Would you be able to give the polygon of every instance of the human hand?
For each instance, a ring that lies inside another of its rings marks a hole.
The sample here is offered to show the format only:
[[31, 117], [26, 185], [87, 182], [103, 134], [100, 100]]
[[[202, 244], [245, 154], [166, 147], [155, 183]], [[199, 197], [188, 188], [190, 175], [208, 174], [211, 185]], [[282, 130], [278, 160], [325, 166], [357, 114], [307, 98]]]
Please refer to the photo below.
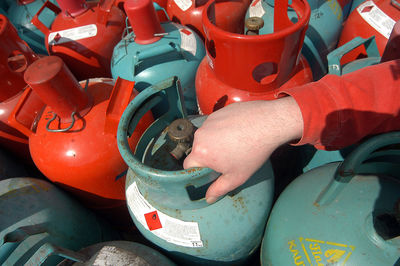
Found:
[[203, 124], [195, 133], [192, 151], [186, 158], [183, 165], [185, 169], [193, 167], [207, 167], [221, 173], [220, 177], [211, 184], [206, 193], [206, 200], [210, 204], [216, 201], [218, 197], [222, 196], [241, 185], [251, 177], [263, 164], [277, 147], [287, 142], [301, 137], [303, 130], [303, 121], [300, 109], [292, 97], [286, 97], [271, 101], [258, 101], [234, 103], [210, 114]]

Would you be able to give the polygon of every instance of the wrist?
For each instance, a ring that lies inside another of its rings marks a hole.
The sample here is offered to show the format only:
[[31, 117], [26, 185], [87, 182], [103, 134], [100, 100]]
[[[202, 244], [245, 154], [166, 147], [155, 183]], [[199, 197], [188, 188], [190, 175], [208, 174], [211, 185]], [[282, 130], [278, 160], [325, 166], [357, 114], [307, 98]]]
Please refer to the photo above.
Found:
[[269, 136], [274, 136], [277, 146], [279, 146], [288, 142], [292, 142], [301, 138], [303, 133], [303, 119], [301, 111], [297, 103], [293, 97], [289, 96], [270, 101], [264, 101], [264, 108], [262, 116], [264, 123], [264, 129], [269, 131]]

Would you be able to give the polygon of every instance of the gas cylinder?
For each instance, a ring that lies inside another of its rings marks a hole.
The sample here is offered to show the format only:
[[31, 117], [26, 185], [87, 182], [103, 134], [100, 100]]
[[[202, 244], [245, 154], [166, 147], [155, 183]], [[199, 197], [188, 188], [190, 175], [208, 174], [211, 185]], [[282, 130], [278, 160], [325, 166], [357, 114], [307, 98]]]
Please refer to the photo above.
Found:
[[[85, 2], [85, 0], [57, 0], [60, 6], [60, 8], [48, 1], [42, 7], [32, 19], [32, 23], [44, 33], [46, 37], [46, 47], [49, 54], [61, 57], [77, 78], [79, 80], [90, 78], [103, 77], [111, 77], [110, 68], [110, 63], [113, 49], [120, 39], [125, 26], [125, 16], [122, 11], [113, 5], [113, 0], [102, 0], [99, 2]], [[50, 27], [48, 27], [42, 23], [40, 14], [47, 9], [52, 11], [57, 15]]]
[[[0, 181], [0, 208], [1, 212], [0, 227], [0, 265], [24, 265], [33, 254], [46, 242], [73, 250], [78, 250], [89, 245], [100, 242], [117, 239], [118, 235], [106, 223], [84, 208], [79, 204], [53, 185], [45, 181], [32, 178], [13, 178]], [[55, 256], [46, 259], [45, 265], [55, 265], [62, 260]]]
[[270, 34], [257, 35], [257, 29], [262, 28], [263, 19], [255, 17], [246, 20], [246, 24], [254, 30], [249, 30], [246, 34], [256, 34], [256, 36], [227, 32], [220, 28], [214, 16], [218, 7], [213, 0], [208, 3], [202, 17], [206, 36], [206, 45], [207, 55], [200, 65], [196, 77], [196, 91], [200, 113], [209, 114], [224, 106], [234, 102], [257, 100], [274, 100], [280, 89], [304, 84], [312, 80], [312, 74], [306, 61], [300, 53], [310, 14], [310, 8], [306, 1], [300, 0], [294, 0], [292, 5], [299, 15], [299, 19], [296, 23], [292, 23], [287, 16], [287, 1], [279, 1], [274, 10], [274, 32]]
[[[394, 26], [388, 42], [383, 54], [382, 59], [379, 53], [377, 45], [375, 41], [375, 36], [365, 39], [358, 37], [355, 38], [349, 42], [329, 53], [327, 57], [328, 61], [328, 68], [329, 74], [337, 75], [339, 76], [356, 71], [362, 68], [380, 63], [381, 62], [392, 60], [399, 58], [400, 55], [397, 50], [399, 46], [400, 26], [400, 20]], [[343, 161], [344, 156], [354, 149], [354, 147], [348, 147], [341, 150], [332, 151], [316, 150], [311, 159], [303, 169], [304, 172], [308, 171], [316, 167], [332, 162]], [[360, 46], [364, 46], [367, 56], [366, 58], [361, 58], [343, 65], [340, 62], [342, 57]]]
[[[31, 23], [31, 20], [46, 1], [44, 0], [9, 0], [8, 3], [9, 7], [6, 14], [10, 20], [17, 29], [19, 35], [23, 40], [27, 42], [32, 49], [37, 53], [42, 54], [47, 54], [45, 43], [45, 37], [43, 33]], [[56, 16], [54, 13], [49, 10], [44, 10], [40, 17], [41, 21], [48, 27], [52, 23]], [[56, 0], [48, 0], [52, 3], [56, 5]]]
[[399, 202], [400, 188], [399, 175], [400, 171], [398, 146], [386, 146], [400, 143], [400, 132], [391, 132], [370, 139], [362, 144], [347, 157], [343, 163], [333, 163], [312, 170], [295, 179], [280, 196], [276, 202], [271, 213], [265, 233], [261, 251], [261, 260], [264, 265], [381, 265], [398, 265], [400, 253], [399, 234], [400, 230], [399, 217], [400, 213]]
[[[182, 102], [179, 81], [175, 77], [149, 87], [144, 90], [129, 104], [121, 118], [118, 129], [118, 146], [122, 156], [129, 167], [126, 182], [126, 195], [128, 207], [133, 221], [142, 234], [149, 240], [166, 251], [183, 265], [203, 264], [244, 263], [247, 257], [253, 254], [260, 242], [260, 238], [272, 203], [274, 177], [270, 161], [266, 162], [245, 184], [223, 197], [213, 204], [208, 205], [205, 200], [205, 193], [210, 183], [218, 177], [217, 173], [207, 168], [197, 168], [183, 169], [182, 163], [184, 156], [190, 152], [193, 133], [205, 120], [205, 116], [187, 116]], [[169, 105], [164, 111], [163, 115], [148, 128], [139, 140], [135, 153], [130, 149], [127, 137], [135, 132], [136, 125], [142, 114], [164, 99], [168, 99]]]
[[[183, 1], [179, 0], [167, 0], [167, 12], [172, 21], [189, 27], [202, 37], [204, 40], [205, 38], [202, 21], [202, 13], [208, 0], [187, 0]], [[217, 18], [219, 27], [229, 32], [241, 32], [243, 26], [245, 14], [251, 0], [240, 0], [238, 1], [220, 1], [216, 2], [217, 7], [215, 17]]]
[[[20, 39], [15, 28], [4, 15], [0, 15], [0, 80], [0, 145], [28, 162], [31, 161], [29, 153], [28, 140], [23, 134], [11, 126], [8, 122], [8, 117], [18, 101], [26, 85], [23, 76], [27, 66], [39, 58], [29, 47], [25, 42]], [[27, 105], [26, 112], [16, 114], [17, 119], [22, 123], [29, 127], [33, 124], [38, 112], [45, 106], [36, 95], [33, 95]]]
[[109, 265], [121, 266], [136, 265], [151, 266], [149, 265], [166, 266], [174, 266], [175, 264], [162, 254], [144, 245], [138, 243], [126, 241], [112, 241], [94, 244], [83, 249], [78, 252], [54, 245], [50, 243], [46, 243], [40, 247], [32, 257], [28, 261], [27, 265], [42, 265], [49, 256], [58, 256], [65, 259], [57, 266], [63, 266], [72, 265], [76, 266]]
[[[302, 53], [306, 58], [311, 67], [315, 80], [319, 79], [327, 73], [327, 62], [326, 57], [329, 52], [336, 48], [343, 22], [343, 10], [338, 0], [308, 0], [311, 9], [311, 13], [307, 31], [304, 40], [304, 44], [302, 48]], [[260, 30], [260, 34], [271, 34], [274, 30], [274, 0], [253, 0], [248, 10], [247, 17], [261, 17], [264, 21], [264, 25]], [[290, 20], [294, 21], [298, 20], [295, 9], [288, 7], [287, 14]], [[352, 2], [350, 1], [341, 1], [344, 2]]]
[[[386, 0], [368, 0], [359, 5], [349, 16], [343, 28], [340, 38], [338, 46], [341, 46], [356, 37], [367, 38], [374, 36], [378, 47], [379, 53], [382, 54], [386, 45], [391, 32], [396, 21], [400, 20], [400, 8], [396, 1]], [[342, 65], [360, 58], [367, 57], [364, 47], [360, 46], [344, 56], [341, 61]]]
[[[205, 53], [204, 45], [198, 35], [187, 27], [170, 22], [165, 22], [160, 24], [156, 15], [151, 0], [138, 1], [134, 0], [127, 0], [125, 3], [125, 8], [130, 23], [134, 32], [130, 32], [128, 27], [127, 33], [114, 49], [111, 66], [111, 70], [113, 78], [119, 77], [136, 82], [136, 88], [140, 91], [149, 86], [172, 76], [178, 76], [182, 83], [186, 108], [190, 114], [196, 114], [198, 109], [196, 101], [195, 90], [195, 77], [198, 66]], [[152, 110], [154, 115], [158, 117], [160, 113], [156, 110]]]
[[[40, 171], [48, 178], [79, 197], [88, 206], [108, 214], [114, 211], [123, 214], [122, 210], [126, 210], [124, 186], [125, 180], [124, 175], [128, 167], [124, 162], [119, 154], [116, 142], [116, 134], [119, 119], [129, 100], [137, 94], [133, 87], [134, 82], [118, 79], [115, 83], [110, 79], [94, 79], [78, 82], [60, 58], [55, 56], [48, 56], [40, 59], [30, 65], [24, 75], [25, 80], [29, 85], [20, 100], [19, 104], [14, 112], [18, 112], [24, 109], [24, 102], [33, 89], [47, 105], [37, 123], [34, 129], [27, 128], [12, 119], [11, 123], [22, 132], [29, 136], [29, 146], [32, 159]], [[147, 114], [140, 123], [138, 130], [128, 141], [133, 148], [139, 137], [152, 120], [151, 115]]]

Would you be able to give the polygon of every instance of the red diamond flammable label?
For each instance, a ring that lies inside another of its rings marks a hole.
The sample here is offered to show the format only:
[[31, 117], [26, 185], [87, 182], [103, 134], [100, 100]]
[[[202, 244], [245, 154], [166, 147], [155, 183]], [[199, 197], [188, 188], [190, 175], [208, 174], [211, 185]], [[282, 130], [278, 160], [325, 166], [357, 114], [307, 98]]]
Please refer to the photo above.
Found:
[[144, 214], [146, 222], [148, 226], [150, 231], [162, 228], [162, 225], [158, 215], [157, 211], [155, 211], [148, 213]]

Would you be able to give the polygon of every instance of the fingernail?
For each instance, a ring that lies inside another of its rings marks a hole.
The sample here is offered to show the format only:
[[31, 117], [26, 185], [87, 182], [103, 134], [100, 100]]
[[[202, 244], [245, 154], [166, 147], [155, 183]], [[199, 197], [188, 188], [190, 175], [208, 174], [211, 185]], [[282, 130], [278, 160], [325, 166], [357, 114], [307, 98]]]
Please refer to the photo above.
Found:
[[209, 197], [207, 197], [206, 200], [207, 203], [210, 204], [214, 203], [217, 199], [217, 197], [211, 196]]

